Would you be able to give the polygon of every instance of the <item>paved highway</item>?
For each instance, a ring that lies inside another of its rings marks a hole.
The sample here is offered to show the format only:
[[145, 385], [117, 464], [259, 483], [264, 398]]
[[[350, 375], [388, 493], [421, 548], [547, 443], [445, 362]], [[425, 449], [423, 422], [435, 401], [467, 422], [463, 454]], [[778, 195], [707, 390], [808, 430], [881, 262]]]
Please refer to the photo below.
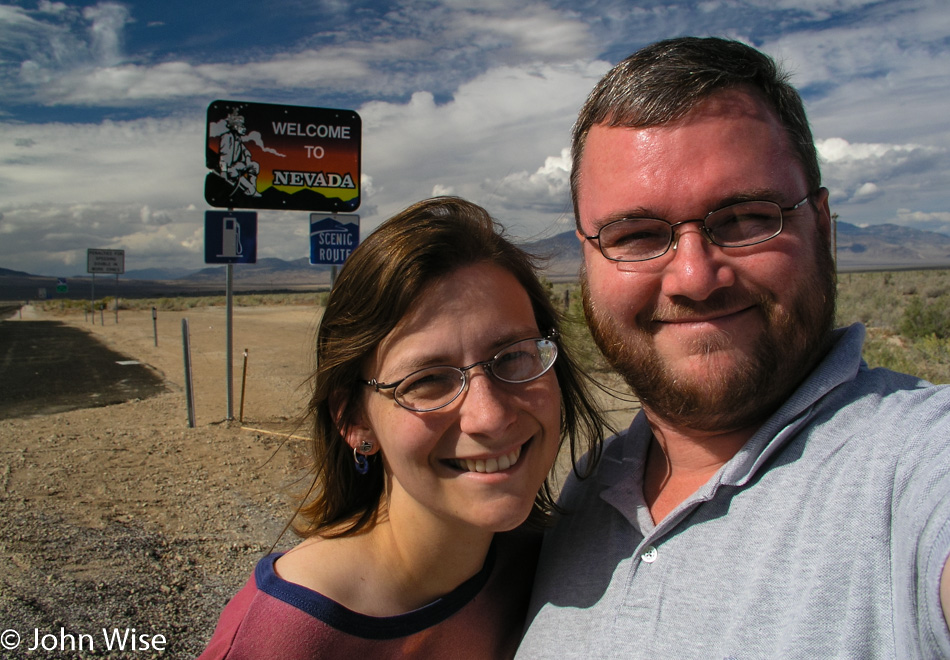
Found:
[[132, 360], [111, 350], [83, 331], [56, 321], [0, 320], [0, 419], [115, 404], [136, 398], [145, 398], [163, 391], [164, 387], [161, 377], [147, 366], [127, 363]]

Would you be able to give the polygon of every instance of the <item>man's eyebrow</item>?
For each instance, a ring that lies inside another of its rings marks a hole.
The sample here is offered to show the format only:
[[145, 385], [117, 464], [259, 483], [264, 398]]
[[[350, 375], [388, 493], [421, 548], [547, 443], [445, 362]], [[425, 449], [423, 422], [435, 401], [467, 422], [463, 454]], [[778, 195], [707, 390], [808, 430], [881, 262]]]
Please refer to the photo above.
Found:
[[599, 234], [600, 230], [606, 225], [619, 220], [641, 218], [652, 218], [663, 219], [661, 216], [643, 207], [635, 207], [620, 211], [616, 211], [592, 221], [591, 224], [595, 230], [590, 234], [591, 236]]
[[781, 200], [788, 195], [774, 189], [768, 188], [761, 188], [751, 190], [733, 193], [720, 199], [718, 206], [714, 210], [738, 203], [753, 201], [769, 201], [781, 204]]

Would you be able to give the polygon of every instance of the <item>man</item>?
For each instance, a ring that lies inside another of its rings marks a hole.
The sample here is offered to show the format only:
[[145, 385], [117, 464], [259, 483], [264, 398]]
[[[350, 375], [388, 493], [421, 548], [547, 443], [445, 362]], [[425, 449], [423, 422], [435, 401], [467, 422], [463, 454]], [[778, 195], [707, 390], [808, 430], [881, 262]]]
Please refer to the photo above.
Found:
[[592, 92], [573, 130], [572, 194], [584, 258], [583, 283], [587, 318], [598, 345], [640, 398], [643, 408], [626, 432], [610, 440], [592, 478], [568, 481], [561, 494], [565, 514], [545, 540], [526, 634], [518, 654], [525, 658], [735, 658], [950, 657], [946, 615], [950, 601], [950, 388], [937, 388], [910, 376], [867, 367], [860, 358], [864, 327], [833, 330], [835, 285], [828, 191], [821, 187], [816, 151], [800, 97], [768, 57], [738, 42], [685, 38], [648, 46], [611, 70]]

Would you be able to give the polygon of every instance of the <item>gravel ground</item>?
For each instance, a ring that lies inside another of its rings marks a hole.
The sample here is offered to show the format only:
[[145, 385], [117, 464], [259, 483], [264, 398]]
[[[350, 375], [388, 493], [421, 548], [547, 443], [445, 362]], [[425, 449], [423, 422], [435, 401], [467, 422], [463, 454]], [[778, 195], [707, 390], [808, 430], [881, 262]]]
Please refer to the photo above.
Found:
[[[23, 320], [57, 319], [83, 328], [112, 349], [148, 365], [163, 377], [167, 391], [157, 396], [116, 405], [0, 420], [0, 658], [61, 658], [193, 658], [206, 646], [223, 605], [245, 583], [256, 561], [276, 543], [279, 550], [297, 542], [290, 532], [277, 541], [291, 514], [291, 493], [299, 488], [305, 442], [292, 434], [304, 405], [318, 311], [311, 308], [269, 306], [234, 309], [232, 415], [242, 421], [227, 421], [225, 314], [224, 308], [191, 309], [186, 312], [161, 312], [154, 327], [150, 311], [122, 312], [118, 323], [90, 324], [83, 316], [53, 315], [24, 307]], [[189, 429], [183, 378], [182, 317], [189, 320], [197, 424]], [[138, 649], [120, 651], [112, 635], [134, 629], [135, 640], [164, 638], [163, 652]], [[633, 415], [632, 405], [613, 401], [615, 419], [625, 425]], [[242, 379], [243, 351], [249, 349], [247, 380]], [[38, 635], [40, 648], [26, 653]], [[113, 643], [111, 651], [103, 636], [104, 628]]]
[[[246, 581], [256, 561], [276, 542], [290, 514], [290, 497], [305, 448], [303, 442], [287, 435], [303, 404], [301, 384], [307, 375], [306, 351], [315, 318], [313, 309], [235, 310], [235, 346], [252, 346], [244, 422], [226, 422], [224, 311], [213, 308], [180, 314], [163, 313], [162, 348], [154, 346], [150, 313], [124, 313], [117, 325], [87, 326], [83, 318], [55, 317], [82, 326], [113, 349], [147, 363], [163, 374], [168, 391], [155, 397], [106, 407], [0, 420], [0, 653], [0, 657], [191, 658], [201, 652], [225, 603]], [[183, 387], [180, 317], [189, 316], [195, 370], [197, 426], [189, 429]], [[137, 649], [121, 651], [112, 635], [134, 629]], [[238, 417], [242, 351], [236, 348], [234, 415]], [[142, 635], [164, 637], [163, 652], [142, 649]], [[277, 547], [286, 547], [296, 540], [288, 532]], [[44, 644], [30, 654], [37, 633]], [[32, 310], [24, 318], [43, 318]], [[109, 633], [112, 651], [102, 634]]]

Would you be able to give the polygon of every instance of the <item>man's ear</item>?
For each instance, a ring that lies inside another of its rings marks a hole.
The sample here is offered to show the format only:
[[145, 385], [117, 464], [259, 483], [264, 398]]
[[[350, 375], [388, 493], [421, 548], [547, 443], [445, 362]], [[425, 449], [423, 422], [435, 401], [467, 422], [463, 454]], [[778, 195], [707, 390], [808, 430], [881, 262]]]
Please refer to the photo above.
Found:
[[354, 450], [364, 443], [370, 443], [374, 449], [364, 454], [370, 455], [378, 451], [378, 444], [374, 433], [371, 427], [367, 422], [361, 406], [357, 405], [355, 411], [344, 421], [344, 411], [347, 405], [345, 394], [341, 393], [333, 393], [330, 397], [328, 402], [333, 415], [334, 422], [340, 434], [344, 440]]

